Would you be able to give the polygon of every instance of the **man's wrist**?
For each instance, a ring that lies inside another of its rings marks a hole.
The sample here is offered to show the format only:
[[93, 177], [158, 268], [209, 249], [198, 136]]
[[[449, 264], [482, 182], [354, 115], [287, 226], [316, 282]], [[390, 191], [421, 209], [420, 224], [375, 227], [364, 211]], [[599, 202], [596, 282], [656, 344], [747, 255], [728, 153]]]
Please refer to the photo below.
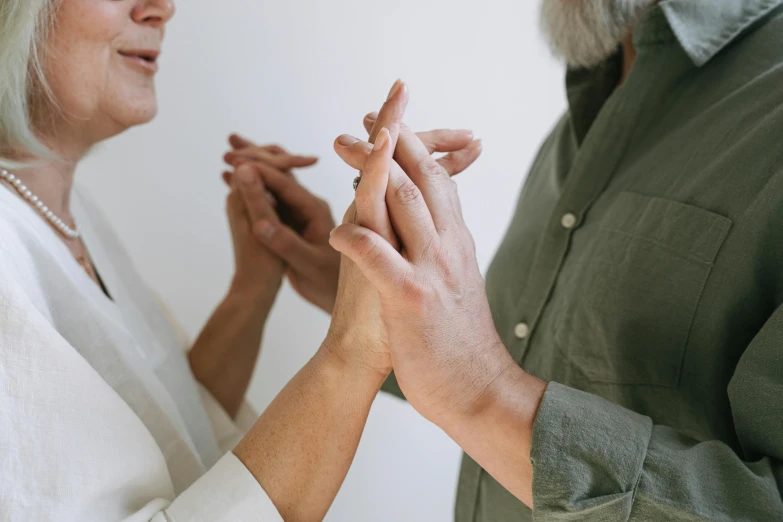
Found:
[[483, 385], [482, 390], [470, 404], [460, 410], [458, 414], [435, 422], [456, 440], [469, 433], [473, 434], [485, 427], [500, 424], [514, 425], [517, 429], [523, 428], [522, 443], [532, 440], [532, 430], [547, 383], [528, 374], [509, 356], [503, 363], [501, 371], [487, 384]]

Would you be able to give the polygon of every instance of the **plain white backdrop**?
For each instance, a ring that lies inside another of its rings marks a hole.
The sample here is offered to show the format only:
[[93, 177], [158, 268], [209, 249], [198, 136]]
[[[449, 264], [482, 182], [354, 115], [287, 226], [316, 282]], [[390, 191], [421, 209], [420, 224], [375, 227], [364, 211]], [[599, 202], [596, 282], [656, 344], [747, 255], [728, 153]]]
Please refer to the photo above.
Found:
[[[476, 240], [479, 262], [485, 271], [504, 232], [526, 172], [540, 143], [563, 108], [562, 67], [549, 55], [538, 30], [538, 2], [530, 0], [330, 0], [181, 0], [168, 32], [158, 79], [160, 114], [152, 124], [131, 131], [94, 150], [80, 168], [79, 181], [99, 201], [150, 285], [169, 303], [187, 330], [194, 336], [229, 286], [233, 260], [224, 206], [226, 191], [220, 180], [227, 135], [234, 130], [263, 143], [278, 143], [293, 151], [321, 156], [320, 164], [298, 174], [302, 183], [329, 201], [338, 220], [352, 199], [351, 181], [356, 174], [342, 164], [331, 149], [335, 136], [346, 132], [363, 137], [362, 116], [380, 106], [396, 77], [408, 82], [412, 94], [406, 120], [417, 131], [441, 127], [472, 128], [484, 141], [484, 156], [458, 179], [464, 214]], [[439, 429], [420, 418], [406, 403], [382, 395], [374, 405], [356, 460], [327, 520], [334, 522], [446, 522], [452, 519], [460, 450]], [[300, 299], [287, 285], [282, 291], [267, 326], [262, 355], [249, 395], [261, 411], [316, 350], [328, 327], [329, 318]]]

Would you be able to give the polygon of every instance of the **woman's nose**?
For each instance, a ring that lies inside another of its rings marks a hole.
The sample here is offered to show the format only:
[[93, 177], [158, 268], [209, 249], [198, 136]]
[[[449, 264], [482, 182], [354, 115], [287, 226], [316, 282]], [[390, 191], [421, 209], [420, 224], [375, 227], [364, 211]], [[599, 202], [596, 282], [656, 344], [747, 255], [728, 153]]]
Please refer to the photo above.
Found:
[[174, 0], [139, 0], [132, 13], [133, 19], [140, 24], [151, 25], [157, 27], [161, 27], [167, 23], [173, 16], [175, 12]]

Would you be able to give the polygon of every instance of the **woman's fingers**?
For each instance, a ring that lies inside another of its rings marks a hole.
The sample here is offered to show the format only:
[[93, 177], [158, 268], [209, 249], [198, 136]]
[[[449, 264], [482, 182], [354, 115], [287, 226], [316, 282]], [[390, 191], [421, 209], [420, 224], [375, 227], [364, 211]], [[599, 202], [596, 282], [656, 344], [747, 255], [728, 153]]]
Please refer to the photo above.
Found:
[[267, 196], [267, 192], [263, 182], [257, 172], [250, 165], [243, 165], [238, 168], [236, 172], [236, 184], [240, 191], [249, 218], [252, 224], [262, 220], [269, 219], [277, 221], [277, 216]]
[[244, 162], [251, 161], [256, 161], [265, 162], [277, 168], [285, 170], [293, 168], [302, 168], [311, 166], [318, 162], [318, 158], [313, 156], [302, 156], [287, 154], [278, 154], [262, 148], [255, 147], [231, 151], [224, 155], [224, 161], [230, 165], [235, 167]]
[[[390, 141], [386, 138], [387, 130], [382, 130], [364, 165], [355, 200], [359, 217], [357, 221], [360, 225], [371, 229], [386, 239], [397, 237], [411, 259], [416, 259], [431, 243], [436, 232], [432, 219], [419, 189], [391, 158]], [[338, 153], [343, 157], [341, 147], [337, 146]], [[392, 226], [387, 230], [386, 218]], [[392, 246], [397, 247], [397, 243], [393, 241]], [[385, 212], [389, 217], [383, 218]]]
[[254, 147], [257, 145], [249, 140], [237, 134], [231, 134], [229, 137], [229, 143], [232, 148], [237, 149], [245, 148], [250, 147]]
[[263, 244], [296, 271], [306, 273], [311, 270], [313, 264], [318, 260], [318, 252], [291, 228], [282, 223], [271, 220], [262, 220], [254, 225], [253, 231]]
[[324, 201], [314, 195], [297, 181], [294, 177], [264, 163], [254, 163], [253, 166], [261, 176], [266, 187], [274, 196], [280, 202], [292, 213], [303, 220], [319, 217], [319, 213], [326, 204]]
[[397, 241], [391, 223], [386, 204], [386, 195], [394, 145], [388, 129], [382, 128], [377, 137], [373, 149], [370, 153], [361, 172], [361, 180], [356, 190], [355, 197], [358, 224], [374, 231], [396, 247]]
[[408, 101], [408, 92], [407, 85], [400, 80], [397, 80], [392, 87], [387, 98], [380, 111], [374, 127], [370, 132], [368, 142], [373, 144], [382, 128], [388, 129], [394, 143], [396, 143], [397, 138]]

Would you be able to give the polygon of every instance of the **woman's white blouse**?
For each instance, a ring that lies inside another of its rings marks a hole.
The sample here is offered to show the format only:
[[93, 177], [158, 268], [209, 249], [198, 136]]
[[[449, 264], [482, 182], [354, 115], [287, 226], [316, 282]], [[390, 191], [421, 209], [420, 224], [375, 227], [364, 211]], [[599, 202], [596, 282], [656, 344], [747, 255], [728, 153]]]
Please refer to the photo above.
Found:
[[261, 486], [230, 451], [256, 418], [248, 408], [233, 422], [214, 399], [193, 379], [183, 349], [183, 339], [166, 312], [140, 278], [129, 258], [96, 208], [82, 194], [74, 193], [73, 212], [82, 229], [84, 241], [113, 300], [109, 299], [81, 268], [53, 230], [29, 206], [5, 187], [0, 185], [0, 521], [77, 521], [232, 522], [248, 520], [266, 522], [282, 520]]

